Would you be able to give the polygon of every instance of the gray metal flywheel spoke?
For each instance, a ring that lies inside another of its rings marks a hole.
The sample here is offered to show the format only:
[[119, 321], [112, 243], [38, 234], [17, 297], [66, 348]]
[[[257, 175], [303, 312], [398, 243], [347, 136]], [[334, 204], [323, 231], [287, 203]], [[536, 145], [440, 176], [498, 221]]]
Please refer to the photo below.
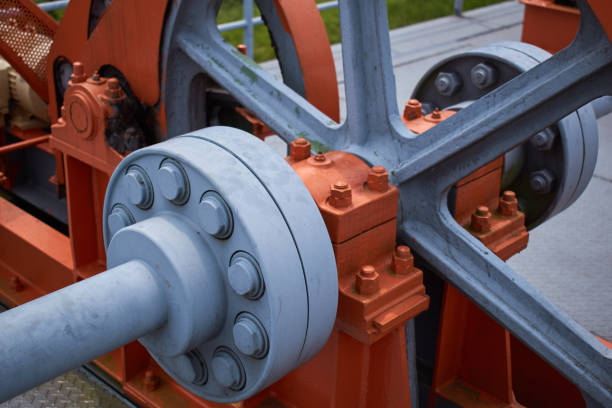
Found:
[[399, 184], [402, 200], [402, 222], [400, 235], [447, 280], [578, 386], [586, 395], [606, 406], [612, 405], [612, 352], [583, 328], [552, 304], [482, 244], [456, 223], [448, 209], [447, 194], [454, 183], [525, 140], [531, 135], [597, 97], [611, 92], [609, 79], [612, 75], [612, 46], [588, 5], [581, 2], [581, 28], [573, 45], [531, 70], [500, 87], [434, 128], [411, 141], [412, 155], [393, 172], [394, 181]]
[[286, 141], [290, 141], [298, 137], [305, 137], [332, 148], [339, 145], [339, 125], [306, 101], [297, 93], [257, 65], [254, 61], [243, 55], [239, 51], [223, 40], [214, 23], [216, 16], [216, 8], [210, 5], [205, 8], [209, 14], [215, 13], [213, 18], [209, 15], [202, 17], [209, 23], [193, 27], [188, 27], [177, 36], [176, 44], [187, 56], [205, 72]]
[[348, 142], [353, 145], [367, 145], [372, 137], [378, 144], [388, 142], [397, 135], [393, 123], [401, 124], [396, 103], [396, 90], [391, 57], [388, 19], [385, 0], [353, 0], [339, 2], [340, 11], [345, 89], [347, 105], [347, 118], [345, 124]]

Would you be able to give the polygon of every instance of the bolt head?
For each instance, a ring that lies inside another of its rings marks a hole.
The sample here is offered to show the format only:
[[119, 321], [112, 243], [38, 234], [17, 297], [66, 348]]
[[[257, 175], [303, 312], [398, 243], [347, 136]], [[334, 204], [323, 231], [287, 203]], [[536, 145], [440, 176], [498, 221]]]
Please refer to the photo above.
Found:
[[470, 77], [472, 82], [477, 88], [482, 89], [486, 88], [492, 85], [496, 82], [497, 73], [493, 67], [485, 63], [480, 63], [475, 66], [471, 69]]
[[538, 150], [541, 151], [546, 151], [551, 149], [554, 143], [556, 135], [554, 131], [550, 128], [546, 128], [533, 136], [529, 140], [530, 144]]
[[441, 95], [446, 96], [450, 96], [457, 92], [462, 85], [460, 77], [456, 73], [452, 72], [440, 72], [437, 76], [434, 83], [436, 88]]
[[349, 184], [343, 181], [338, 181], [332, 185], [330, 189], [330, 198], [329, 202], [331, 206], [338, 208], [346, 207], [351, 205], [352, 201], [352, 190]]
[[142, 209], [147, 209], [152, 205], [153, 199], [153, 190], [150, 181], [143, 170], [137, 167], [131, 167], [128, 171], [125, 176], [127, 187], [128, 200], [134, 205]]
[[166, 160], [162, 164], [157, 175], [158, 183], [163, 196], [170, 201], [178, 205], [184, 204], [188, 198], [189, 192], [189, 187], [187, 177], [181, 168], [173, 161]]
[[406, 246], [398, 246], [393, 254], [392, 261], [392, 271], [398, 275], [406, 275], [410, 274], [413, 270], [414, 264], [414, 257], [412, 256], [410, 248]]
[[132, 224], [133, 222], [133, 218], [129, 212], [122, 206], [117, 206], [112, 209], [111, 213], [107, 216], [107, 224], [109, 232], [111, 237], [115, 235], [119, 230]]
[[306, 159], [306, 158], [310, 157], [311, 143], [307, 140], [303, 138], [298, 138], [290, 143], [290, 156], [292, 159], [297, 161]]
[[379, 275], [375, 269], [372, 265], [363, 265], [356, 277], [355, 284], [356, 291], [360, 294], [366, 296], [372, 295], [378, 291], [380, 287], [379, 280]]
[[479, 206], [476, 210], [471, 217], [471, 229], [475, 231], [480, 233], [484, 233], [490, 231], [491, 227], [491, 214], [487, 206]]
[[261, 296], [263, 289], [263, 283], [258, 268], [253, 261], [245, 256], [237, 256], [232, 262], [228, 269], [227, 274], [229, 285], [238, 295], [247, 297], [253, 299], [255, 299]]
[[198, 209], [200, 224], [207, 233], [218, 238], [226, 238], [231, 235], [233, 224], [232, 216], [229, 208], [221, 196], [213, 192], [207, 192], [202, 198]]
[[375, 166], [370, 169], [368, 176], [366, 185], [368, 189], [373, 191], [384, 192], [388, 190], [388, 173], [384, 167], [380, 166]]
[[215, 378], [221, 385], [227, 388], [235, 389], [240, 387], [244, 380], [244, 377], [239, 363], [234, 356], [225, 351], [221, 351], [216, 353], [211, 362], [212, 371]]
[[243, 314], [238, 319], [234, 325], [233, 330], [233, 335], [234, 343], [240, 352], [250, 357], [259, 358], [263, 357], [267, 352], [267, 336], [264, 329], [259, 322], [256, 321], [254, 317], [247, 314]]
[[531, 189], [535, 192], [539, 194], [546, 194], [551, 192], [552, 190], [555, 179], [555, 177], [548, 169], [543, 169], [531, 173], [529, 177], [529, 181]]

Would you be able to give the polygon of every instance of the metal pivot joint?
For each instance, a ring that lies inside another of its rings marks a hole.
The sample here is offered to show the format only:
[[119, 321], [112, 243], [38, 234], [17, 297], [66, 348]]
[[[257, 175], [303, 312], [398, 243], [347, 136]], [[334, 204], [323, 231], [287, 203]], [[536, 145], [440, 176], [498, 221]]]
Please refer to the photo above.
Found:
[[[290, 166], [264, 143], [237, 129], [219, 127], [206, 129], [135, 152], [120, 163], [110, 181], [105, 201], [104, 224], [108, 271], [0, 315], [0, 325], [7, 334], [1, 338], [0, 360], [11, 376], [0, 385], [0, 400], [5, 400], [63, 372], [138, 338], [160, 365], [186, 389], [209, 400], [232, 403], [249, 397], [313, 357], [327, 340], [334, 323], [338, 292], [335, 262], [327, 230], [316, 205], [305, 186]], [[288, 182], [277, 184], [278, 177]], [[308, 225], [300, 221], [308, 216]]]

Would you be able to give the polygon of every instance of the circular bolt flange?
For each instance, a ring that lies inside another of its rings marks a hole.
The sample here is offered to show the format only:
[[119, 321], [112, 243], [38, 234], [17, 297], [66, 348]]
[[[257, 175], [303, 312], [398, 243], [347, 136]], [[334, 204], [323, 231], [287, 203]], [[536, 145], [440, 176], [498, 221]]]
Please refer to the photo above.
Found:
[[471, 69], [470, 77], [472, 82], [477, 88], [482, 89], [486, 88], [494, 84], [496, 80], [497, 75], [495, 69], [491, 66], [485, 63], [480, 63], [475, 66]]
[[537, 150], [544, 151], [550, 150], [552, 148], [554, 141], [556, 135], [553, 129], [547, 128], [532, 136], [529, 140], [532, 146], [534, 146]]
[[223, 348], [216, 351], [212, 360], [211, 366], [214, 377], [222, 386], [235, 390], [239, 390], [244, 387], [245, 381], [245, 373], [241, 363], [237, 357], [229, 349]]
[[227, 238], [231, 235], [233, 228], [233, 220], [231, 212], [227, 204], [219, 194], [213, 191], [209, 191], [204, 194], [200, 202], [198, 211], [199, 215], [200, 224], [207, 233], [221, 239]]
[[435, 80], [435, 86], [439, 93], [444, 96], [450, 96], [454, 94], [461, 87], [462, 83], [460, 77], [456, 73], [452, 72], [440, 72], [437, 76]]
[[232, 256], [227, 274], [229, 283], [232, 288], [237, 294], [254, 300], [259, 298], [263, 295], [264, 289], [263, 279], [257, 263], [250, 255], [244, 252], [238, 252]]
[[233, 335], [234, 343], [240, 352], [250, 357], [257, 358], [262, 358], [268, 353], [268, 338], [264, 327], [258, 319], [249, 313], [244, 312], [239, 315], [233, 327]]
[[165, 159], [162, 163], [158, 171], [158, 184], [164, 197], [175, 204], [180, 205], [184, 204], [189, 197], [189, 185], [187, 175], [180, 165], [173, 160], [169, 159]]
[[107, 218], [107, 223], [109, 231], [111, 237], [115, 235], [119, 230], [130, 225], [134, 223], [134, 218], [126, 207], [120, 204], [116, 204], [111, 211], [111, 212]]
[[129, 201], [134, 205], [142, 209], [149, 209], [153, 202], [153, 188], [151, 182], [143, 169], [137, 166], [131, 166], [128, 170], [125, 176]]
[[555, 179], [554, 175], [547, 169], [543, 169], [534, 172], [530, 174], [529, 179], [530, 186], [533, 191], [539, 194], [546, 194], [551, 192]]

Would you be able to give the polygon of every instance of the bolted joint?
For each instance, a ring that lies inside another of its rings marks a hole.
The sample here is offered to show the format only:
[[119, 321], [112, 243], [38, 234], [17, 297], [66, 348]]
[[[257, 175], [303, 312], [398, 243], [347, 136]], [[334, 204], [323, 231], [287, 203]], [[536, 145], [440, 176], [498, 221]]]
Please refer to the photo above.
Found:
[[366, 296], [372, 295], [377, 292], [380, 288], [379, 277], [378, 273], [372, 265], [363, 265], [360, 270], [356, 277], [355, 284], [356, 291], [360, 294]]
[[330, 191], [329, 203], [332, 207], [339, 208], [349, 207], [352, 203], [352, 190], [348, 183], [342, 181], [338, 181], [331, 186]]
[[369, 190], [380, 192], [384, 192], [388, 190], [388, 174], [387, 170], [383, 167], [378, 165], [372, 167], [369, 172], [366, 185]]
[[73, 72], [70, 77], [70, 82], [73, 84], [85, 82], [87, 77], [86, 76], [84, 70], [83, 64], [80, 62], [74, 62], [73, 65]]
[[392, 263], [391, 267], [393, 272], [398, 275], [407, 275], [412, 272], [414, 265], [414, 258], [409, 247], [407, 246], [398, 246], [393, 253], [392, 259]]
[[554, 130], [550, 128], [547, 128], [534, 135], [529, 139], [530, 144], [538, 150], [541, 151], [547, 151], [551, 149], [553, 145], [556, 135]]
[[422, 116], [422, 106], [421, 102], [416, 99], [410, 99], [405, 105], [403, 116], [404, 120], [413, 120], [418, 118]]
[[516, 215], [518, 211], [518, 201], [514, 192], [509, 190], [504, 191], [500, 200], [498, 210], [501, 215], [510, 217]]
[[531, 173], [529, 177], [529, 181], [531, 189], [535, 192], [539, 194], [546, 194], [551, 192], [555, 181], [555, 177], [553, 173], [547, 169], [543, 169]]
[[483, 233], [490, 231], [491, 227], [491, 214], [487, 206], [479, 206], [476, 210], [472, 215], [471, 220], [471, 229], [476, 232]]
[[145, 373], [144, 384], [145, 388], [148, 392], [152, 392], [158, 389], [160, 384], [160, 379], [155, 374], [153, 370], [147, 370]]
[[303, 138], [297, 138], [290, 143], [290, 156], [292, 160], [298, 161], [303, 160], [310, 157], [311, 151], [311, 143], [307, 140]]
[[472, 82], [477, 88], [482, 89], [486, 88], [492, 85], [496, 82], [497, 76], [496, 70], [491, 66], [485, 63], [479, 63], [473, 67], [470, 73], [470, 78]]
[[461, 79], [456, 73], [452, 72], [440, 72], [437, 76], [435, 80], [435, 86], [437, 90], [441, 95], [446, 96], [450, 96], [454, 94], [459, 90], [462, 85]]
[[104, 93], [110, 103], [116, 103], [120, 101], [126, 97], [119, 82], [117, 78], [111, 78], [107, 81], [106, 88]]

